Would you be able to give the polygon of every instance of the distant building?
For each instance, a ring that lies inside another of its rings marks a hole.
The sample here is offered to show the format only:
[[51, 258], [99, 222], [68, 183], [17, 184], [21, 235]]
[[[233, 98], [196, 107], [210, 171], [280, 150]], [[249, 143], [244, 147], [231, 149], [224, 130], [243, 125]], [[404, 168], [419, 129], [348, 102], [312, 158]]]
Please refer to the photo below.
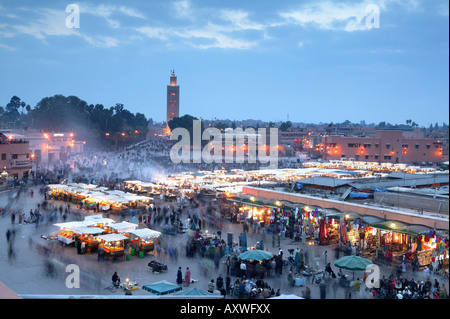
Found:
[[79, 153], [83, 152], [84, 146], [84, 141], [76, 141], [75, 134], [71, 132], [42, 132], [39, 130], [3, 130], [4, 135], [12, 136], [17, 140], [26, 140], [28, 144], [28, 149], [34, 163], [39, 164], [44, 164], [59, 161], [64, 161], [71, 154]]
[[25, 139], [13, 137], [12, 134], [8, 136], [0, 132], [0, 176], [3, 181], [10, 178], [17, 179], [28, 178], [32, 167], [30, 156], [29, 142]]
[[441, 141], [430, 138], [425, 138], [422, 132], [414, 131], [384, 130], [378, 130], [375, 136], [365, 137], [347, 136], [325, 135], [322, 140], [322, 157], [326, 160], [350, 160], [372, 162], [407, 163], [423, 164], [440, 163], [446, 160], [443, 154], [443, 147]]
[[281, 146], [291, 148], [294, 150], [300, 150], [303, 148], [302, 144], [303, 146], [304, 139], [308, 137], [308, 133], [307, 129], [303, 128], [293, 128], [291, 127], [284, 131], [279, 130], [278, 133], [279, 143], [277, 143]]
[[179, 100], [180, 96], [179, 87], [177, 84], [177, 77], [174, 70], [172, 70], [172, 72], [170, 76], [170, 85], [167, 86], [167, 105], [166, 130], [168, 135], [170, 133], [169, 122], [171, 120], [177, 117], [179, 117]]

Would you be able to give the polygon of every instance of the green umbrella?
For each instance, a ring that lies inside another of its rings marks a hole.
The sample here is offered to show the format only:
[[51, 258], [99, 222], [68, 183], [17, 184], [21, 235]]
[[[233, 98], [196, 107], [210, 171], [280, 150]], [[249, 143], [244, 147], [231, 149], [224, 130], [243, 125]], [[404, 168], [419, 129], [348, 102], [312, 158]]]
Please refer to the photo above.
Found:
[[261, 261], [271, 259], [273, 256], [273, 254], [267, 251], [262, 250], [258, 250], [254, 249], [256, 250], [249, 250], [245, 252], [240, 254], [238, 257], [239, 259], [247, 261]]
[[373, 262], [367, 259], [357, 256], [346, 256], [341, 258], [340, 258], [335, 261], [335, 265], [336, 267], [354, 271], [357, 270], [366, 270], [367, 266], [373, 264]]

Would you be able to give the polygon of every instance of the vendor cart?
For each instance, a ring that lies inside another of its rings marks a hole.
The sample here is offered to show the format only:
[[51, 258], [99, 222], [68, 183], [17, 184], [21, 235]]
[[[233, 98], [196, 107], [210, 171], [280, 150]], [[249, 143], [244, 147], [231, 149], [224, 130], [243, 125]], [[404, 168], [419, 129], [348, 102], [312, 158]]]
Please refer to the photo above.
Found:
[[180, 234], [185, 232], [186, 231], [182, 226], [170, 225], [165, 225], [162, 231], [164, 234], [175, 235], [180, 233]]

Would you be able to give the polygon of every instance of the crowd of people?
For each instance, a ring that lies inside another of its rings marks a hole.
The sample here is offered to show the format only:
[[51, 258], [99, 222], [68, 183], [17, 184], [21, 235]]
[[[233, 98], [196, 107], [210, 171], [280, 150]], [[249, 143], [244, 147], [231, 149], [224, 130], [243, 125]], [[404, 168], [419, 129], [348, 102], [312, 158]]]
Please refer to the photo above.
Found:
[[[228, 242], [221, 238], [221, 225], [217, 223], [218, 218], [213, 214], [219, 209], [212, 204], [211, 198], [205, 198], [199, 193], [188, 199], [177, 198], [172, 201], [166, 201], [164, 197], [158, 198], [146, 209], [134, 209], [127, 215], [122, 216], [123, 220], [146, 225], [150, 228], [163, 231], [168, 227], [180, 228], [192, 234], [186, 245], [186, 258], [198, 257], [212, 260], [216, 273], [220, 272], [219, 267], [222, 261], [226, 268], [225, 276], [220, 275], [208, 281], [208, 292], [240, 298], [269, 298], [280, 294], [280, 288], [273, 289], [267, 281], [273, 277], [288, 278], [284, 283], [289, 287], [293, 281], [288, 279], [292, 274], [289, 270], [299, 273], [303, 269], [316, 263], [316, 259], [309, 256], [310, 249], [297, 249], [286, 257], [280, 247], [282, 238], [288, 238], [285, 227], [280, 227], [281, 223], [274, 223], [277, 227], [271, 231], [272, 249], [279, 248], [278, 253], [272, 259], [259, 262], [246, 262], [238, 259], [239, 253], [248, 249], [244, 234], [264, 235], [267, 231], [257, 223], [242, 223], [243, 231], [236, 242]], [[45, 184], [63, 181], [81, 182], [116, 189], [123, 190], [123, 178], [137, 178], [147, 181], [155, 170], [175, 172], [184, 171], [190, 167], [178, 166], [166, 160], [171, 144], [167, 141], [155, 139], [125, 151], [105, 155], [100, 153], [79, 155], [71, 159], [71, 165], [55, 163], [52, 170], [34, 172], [32, 185], [46, 186]], [[436, 279], [433, 284], [431, 279], [421, 280], [407, 279], [396, 273], [379, 281], [381, 286], [369, 289], [365, 284], [365, 279], [354, 278], [350, 279], [336, 270], [337, 276], [333, 277], [334, 271], [325, 258], [320, 262], [325, 268], [324, 275], [319, 283], [321, 298], [325, 298], [328, 287], [342, 287], [345, 291], [345, 297], [349, 298], [357, 292], [359, 297], [369, 297], [383, 299], [437, 299], [448, 298], [447, 286]], [[71, 206], [69, 202], [56, 206], [46, 199], [29, 212], [29, 217], [23, 213], [8, 208], [3, 210], [11, 215], [11, 223], [30, 221], [39, 222], [42, 216], [65, 220], [69, 217], [76, 219], [75, 215], [86, 208]], [[189, 267], [185, 267], [184, 275], [181, 266], [177, 272], [176, 280], [178, 284], [191, 285], [192, 279]], [[156, 255], [166, 250], [170, 256], [177, 256], [176, 247], [162, 247], [158, 245], [155, 250]], [[207, 236], [201, 232], [208, 224], [219, 230], [216, 234]], [[312, 298], [310, 286], [306, 285], [303, 289], [303, 298]], [[8, 245], [12, 247], [14, 240], [14, 233], [10, 231], [7, 235]], [[262, 249], [262, 242], [256, 242], [256, 248]], [[241, 223], [235, 218], [231, 218], [233, 223]], [[16, 202], [23, 193], [18, 192]], [[26, 196], [34, 196], [31, 192]]]

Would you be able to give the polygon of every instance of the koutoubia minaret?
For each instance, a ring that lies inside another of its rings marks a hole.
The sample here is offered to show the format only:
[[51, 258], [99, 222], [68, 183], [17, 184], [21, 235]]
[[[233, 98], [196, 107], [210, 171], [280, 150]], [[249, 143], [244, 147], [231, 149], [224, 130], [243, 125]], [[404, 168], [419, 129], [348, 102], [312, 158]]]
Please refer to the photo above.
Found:
[[173, 119], [174, 118], [179, 117], [179, 87], [177, 84], [177, 77], [174, 70], [171, 71], [170, 80], [170, 85], [167, 86], [167, 107], [166, 130], [167, 134], [170, 134], [169, 121]]

